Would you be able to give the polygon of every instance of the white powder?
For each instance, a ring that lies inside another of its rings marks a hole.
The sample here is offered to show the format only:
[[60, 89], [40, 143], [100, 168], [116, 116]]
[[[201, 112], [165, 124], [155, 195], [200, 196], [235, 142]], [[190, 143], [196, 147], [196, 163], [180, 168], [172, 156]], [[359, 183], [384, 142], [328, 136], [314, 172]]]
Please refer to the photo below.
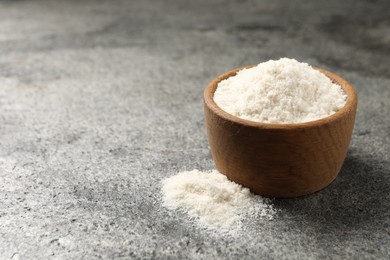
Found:
[[333, 114], [345, 105], [346, 101], [346, 95], [340, 86], [332, 83], [330, 79], [320, 72], [314, 69], [306, 63], [301, 63], [293, 59], [283, 58], [276, 61], [272, 60], [259, 64], [255, 67], [241, 70], [234, 76], [220, 82], [218, 85], [214, 95], [214, 100], [218, 106], [227, 112], [235, 116], [252, 121], [267, 123], [298, 123], [311, 121], [326, 117]]
[[170, 209], [179, 209], [187, 213], [194, 218], [204, 227], [221, 231], [227, 231], [236, 230], [240, 227], [241, 221], [245, 218], [259, 217], [262, 218], [272, 219], [275, 212], [269, 199], [254, 195], [250, 193], [249, 189], [228, 180], [226, 176], [215, 170], [208, 172], [201, 172], [197, 170], [185, 171], [164, 180], [162, 189], [163, 195], [163, 205]]

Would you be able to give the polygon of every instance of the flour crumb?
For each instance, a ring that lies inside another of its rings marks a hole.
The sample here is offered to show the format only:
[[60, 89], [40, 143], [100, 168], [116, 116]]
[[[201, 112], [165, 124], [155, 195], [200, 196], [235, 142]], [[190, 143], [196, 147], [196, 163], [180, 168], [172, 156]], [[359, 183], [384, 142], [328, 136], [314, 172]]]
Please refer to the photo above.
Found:
[[347, 96], [339, 85], [333, 83], [327, 76], [305, 63], [301, 63], [293, 59], [284, 58], [277, 60], [272, 60], [258, 64], [256, 67], [240, 70], [236, 75], [220, 81], [214, 94], [214, 101], [223, 110], [235, 116], [248, 120], [257, 122], [283, 124], [288, 123], [299, 123], [317, 120], [331, 115], [338, 111], [345, 105]]
[[227, 179], [227, 177], [216, 170], [209, 172], [202, 172], [198, 170], [184, 171], [162, 181], [163, 206], [175, 210], [180, 210], [185, 212], [191, 217], [197, 220], [200, 225], [206, 228], [226, 232], [239, 229], [242, 221], [246, 218], [261, 218], [271, 220], [276, 212], [272, 207], [271, 200], [263, 197], [252, 194], [249, 189], [242, 186]]

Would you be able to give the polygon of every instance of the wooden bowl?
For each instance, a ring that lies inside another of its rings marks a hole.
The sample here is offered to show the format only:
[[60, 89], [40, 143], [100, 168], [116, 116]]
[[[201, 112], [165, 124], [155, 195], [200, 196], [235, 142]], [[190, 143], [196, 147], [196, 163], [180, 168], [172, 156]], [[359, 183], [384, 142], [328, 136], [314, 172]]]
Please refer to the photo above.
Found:
[[230, 71], [214, 79], [206, 88], [204, 92], [204, 103], [207, 133], [213, 159], [219, 171], [233, 181], [249, 188], [254, 193], [268, 197], [294, 197], [309, 194], [322, 189], [331, 183], [338, 175], [346, 155], [352, 134], [357, 106], [357, 96], [351, 84], [337, 75], [322, 69], [315, 68], [328, 77], [335, 83], [341, 86], [347, 95], [347, 100], [345, 106], [334, 114], [328, 117], [310, 122], [289, 124], [272, 124], [255, 122], [239, 118], [224, 111], [214, 102], [213, 96], [219, 82], [224, 79], [235, 75], [240, 69], [254, 67], [248, 66]]

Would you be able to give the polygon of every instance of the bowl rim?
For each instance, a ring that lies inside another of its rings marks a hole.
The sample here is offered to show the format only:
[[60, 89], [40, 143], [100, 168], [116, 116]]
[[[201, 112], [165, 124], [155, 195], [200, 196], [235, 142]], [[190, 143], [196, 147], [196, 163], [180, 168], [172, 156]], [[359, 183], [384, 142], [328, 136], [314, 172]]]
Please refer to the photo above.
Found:
[[239, 71], [257, 66], [258, 65], [248, 65], [250, 66], [239, 67], [224, 73], [213, 79], [204, 90], [204, 102], [206, 106], [216, 114], [224, 119], [239, 124], [264, 129], [285, 129], [283, 130], [315, 127], [333, 122], [345, 117], [352, 111], [357, 104], [357, 95], [355, 90], [349, 82], [341, 77], [331, 72], [321, 68], [311, 67], [319, 71], [329, 78], [334, 83], [340, 85], [347, 96], [346, 104], [339, 110], [330, 116], [311, 121], [299, 123], [290, 123], [282, 124], [258, 122], [240, 118], [225, 111], [216, 104], [213, 98], [219, 82], [232, 76], [235, 76]]

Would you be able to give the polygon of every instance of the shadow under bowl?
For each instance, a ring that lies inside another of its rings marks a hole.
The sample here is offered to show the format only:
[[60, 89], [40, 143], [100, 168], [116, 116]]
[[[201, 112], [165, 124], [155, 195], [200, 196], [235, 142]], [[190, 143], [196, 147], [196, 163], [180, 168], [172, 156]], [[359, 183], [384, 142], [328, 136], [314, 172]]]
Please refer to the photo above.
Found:
[[252, 66], [248, 66], [230, 71], [214, 79], [206, 88], [204, 92], [204, 107], [208, 140], [212, 156], [218, 170], [229, 179], [246, 187], [256, 194], [268, 197], [293, 197], [305, 195], [321, 190], [332, 182], [337, 176], [345, 159], [353, 130], [357, 105], [357, 95], [351, 84], [342, 78], [328, 71], [316, 68], [335, 83], [341, 86], [347, 96], [347, 100], [345, 106], [331, 116], [310, 122], [289, 124], [274, 124], [254, 122], [231, 115], [220, 108], [213, 100], [214, 93], [219, 82], [235, 75], [238, 71]]

